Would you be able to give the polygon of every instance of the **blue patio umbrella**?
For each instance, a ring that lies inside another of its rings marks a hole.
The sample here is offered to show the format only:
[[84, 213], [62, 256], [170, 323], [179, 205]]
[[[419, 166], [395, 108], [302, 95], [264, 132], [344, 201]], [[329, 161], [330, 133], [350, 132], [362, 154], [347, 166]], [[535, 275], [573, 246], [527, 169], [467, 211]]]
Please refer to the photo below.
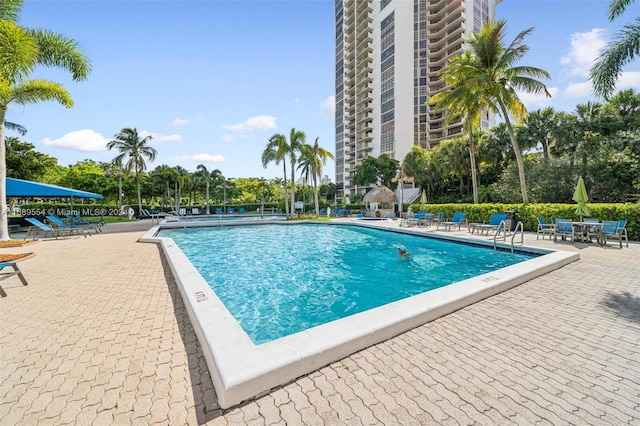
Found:
[[583, 216], [591, 216], [591, 211], [587, 204], [588, 200], [588, 196], [584, 182], [583, 178], [581, 176], [579, 179], [574, 193], [572, 199], [578, 203], [575, 213], [580, 216], [581, 223]]

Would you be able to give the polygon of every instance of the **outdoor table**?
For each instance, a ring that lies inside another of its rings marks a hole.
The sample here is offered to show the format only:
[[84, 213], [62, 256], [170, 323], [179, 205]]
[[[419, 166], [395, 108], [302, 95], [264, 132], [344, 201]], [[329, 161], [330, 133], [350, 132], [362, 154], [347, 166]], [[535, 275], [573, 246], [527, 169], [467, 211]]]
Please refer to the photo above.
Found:
[[572, 222], [572, 227], [573, 225], [575, 235], [577, 236], [579, 235], [582, 242], [584, 242], [588, 232], [588, 228], [596, 228], [598, 232], [601, 227], [602, 227], [603, 223], [601, 222], [583, 222], [577, 221], [579, 222]]

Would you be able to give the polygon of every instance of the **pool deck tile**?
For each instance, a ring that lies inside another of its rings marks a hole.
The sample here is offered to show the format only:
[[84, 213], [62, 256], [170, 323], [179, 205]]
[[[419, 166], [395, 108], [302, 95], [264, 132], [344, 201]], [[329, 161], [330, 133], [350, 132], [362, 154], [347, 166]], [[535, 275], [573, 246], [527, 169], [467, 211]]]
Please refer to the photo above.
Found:
[[[536, 240], [534, 234], [525, 234], [527, 245], [580, 252], [581, 259], [558, 270], [361, 351], [231, 409], [220, 410], [202, 351], [192, 330], [182, 298], [158, 246], [136, 242], [151, 223], [147, 222], [107, 225], [106, 232], [89, 238], [73, 237], [62, 240], [45, 240], [17, 249], [0, 249], [0, 253], [34, 252], [36, 256], [19, 262], [29, 285], [25, 287], [14, 277], [1, 283], [9, 296], [0, 300], [0, 425], [39, 424], [283, 425], [288, 424], [323, 425], [358, 424], [374, 425], [471, 424], [640, 424], [640, 244], [632, 242], [628, 248]], [[413, 228], [419, 232], [434, 233], [433, 228]], [[442, 234], [470, 235], [465, 231]], [[383, 225], [398, 228], [398, 221]]]

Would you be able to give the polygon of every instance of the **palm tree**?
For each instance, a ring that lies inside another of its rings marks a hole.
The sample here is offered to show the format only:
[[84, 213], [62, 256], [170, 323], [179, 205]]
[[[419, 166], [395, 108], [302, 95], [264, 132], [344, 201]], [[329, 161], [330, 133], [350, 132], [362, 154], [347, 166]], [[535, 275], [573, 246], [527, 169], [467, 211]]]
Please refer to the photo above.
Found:
[[0, 6], [0, 56], [2, 65], [0, 67], [0, 240], [9, 240], [6, 192], [6, 176], [5, 117], [8, 106], [12, 103], [24, 105], [53, 99], [69, 109], [74, 104], [69, 93], [61, 84], [39, 78], [28, 79], [37, 66], [62, 68], [71, 72], [73, 81], [85, 80], [90, 72], [90, 62], [78, 49], [77, 42], [62, 35], [43, 29], [22, 27], [17, 24], [19, 14], [24, 0], [1, 0]]
[[8, 130], [17, 131], [19, 134], [23, 136], [27, 134], [27, 129], [24, 127], [18, 124], [6, 121], [5, 120], [4, 125]]
[[322, 175], [322, 168], [326, 163], [329, 158], [334, 159], [334, 155], [330, 152], [319, 146], [318, 141], [316, 137], [314, 145], [304, 144], [301, 148], [301, 154], [298, 168], [302, 170], [303, 175], [307, 177], [311, 176], [313, 181], [314, 199], [316, 215], [319, 215], [319, 207], [318, 180]]
[[293, 217], [295, 210], [295, 168], [297, 161], [297, 156], [300, 151], [302, 147], [306, 142], [306, 136], [305, 132], [301, 131], [297, 131], [293, 127], [290, 132], [289, 145], [288, 143], [287, 153], [289, 157], [291, 166], [291, 212]]
[[479, 33], [474, 33], [468, 43], [470, 60], [466, 61], [466, 67], [460, 71], [460, 78], [464, 80], [464, 85], [469, 92], [468, 96], [475, 96], [479, 98], [477, 102], [481, 106], [487, 106], [492, 110], [501, 114], [505, 122], [517, 161], [521, 191], [523, 203], [528, 203], [527, 189], [524, 166], [522, 155], [511, 121], [511, 116], [517, 121], [526, 121], [527, 113], [526, 108], [518, 96], [517, 90], [535, 94], [544, 93], [547, 97], [551, 96], [545, 85], [535, 78], [550, 78], [549, 73], [541, 69], [529, 66], [514, 66], [530, 49], [522, 43], [524, 38], [532, 32], [533, 28], [520, 32], [509, 45], [505, 46], [504, 41], [506, 30], [506, 22], [502, 20], [487, 22]]
[[[640, 54], [640, 17], [636, 17], [634, 23], [626, 25], [614, 36], [614, 40], [608, 44], [591, 69], [590, 77], [593, 84], [594, 92], [599, 96], [607, 98], [613, 91], [624, 66], [633, 60], [635, 55]], [[609, 20], [612, 21], [619, 16], [624, 13], [626, 9], [633, 0], [611, 0], [609, 7]]]
[[288, 219], [290, 216], [287, 193], [287, 173], [285, 157], [290, 149], [285, 136], [281, 134], [274, 134], [270, 139], [262, 154], [261, 158], [263, 167], [266, 168], [269, 163], [274, 162], [277, 166], [281, 161], [283, 165], [284, 179], [283, 183], [284, 189], [285, 212]]
[[523, 129], [523, 136], [530, 140], [535, 147], [539, 142], [541, 144], [543, 152], [543, 158], [548, 161], [550, 157], [549, 147], [553, 139], [553, 136], [558, 124], [557, 114], [552, 107], [548, 107], [541, 110], [536, 110], [531, 112], [528, 117], [527, 123]]
[[207, 215], [210, 214], [210, 194], [209, 194], [211, 182], [212, 174], [214, 172], [209, 172], [204, 164], [199, 164], [197, 167], [196, 176], [205, 183], [205, 187], [206, 195], [205, 193], [206, 203], [206, 209], [205, 211]]
[[467, 87], [468, 83], [473, 85], [473, 80], [467, 80], [466, 69], [475, 66], [476, 58], [467, 50], [462, 54], [455, 57], [450, 61], [442, 74], [443, 80], [453, 89], [433, 95], [429, 101], [436, 104], [435, 109], [446, 109], [447, 113], [445, 121], [447, 125], [464, 116], [464, 126], [468, 136], [468, 147], [471, 167], [472, 185], [474, 203], [478, 204], [478, 181], [476, 161], [476, 149], [474, 145], [474, 131], [479, 129], [481, 117], [484, 111], [490, 107], [486, 103], [487, 99], [476, 96], [473, 87]]
[[162, 208], [166, 207], [166, 202], [170, 197], [170, 187], [172, 182], [176, 179], [177, 175], [177, 171], [173, 168], [165, 164], [157, 166], [151, 174], [150, 179], [158, 184], [161, 184], [164, 188], [162, 200]]
[[134, 172], [136, 179], [139, 213], [142, 214], [142, 202], [140, 184], [140, 174], [146, 170], [145, 158], [152, 162], [155, 158], [158, 152], [147, 144], [153, 139], [151, 134], [141, 139], [136, 128], [123, 128], [120, 132], [114, 136], [114, 140], [108, 142], [106, 147], [110, 150], [115, 148], [121, 153], [113, 159], [114, 162], [123, 162], [125, 168], [129, 173]]

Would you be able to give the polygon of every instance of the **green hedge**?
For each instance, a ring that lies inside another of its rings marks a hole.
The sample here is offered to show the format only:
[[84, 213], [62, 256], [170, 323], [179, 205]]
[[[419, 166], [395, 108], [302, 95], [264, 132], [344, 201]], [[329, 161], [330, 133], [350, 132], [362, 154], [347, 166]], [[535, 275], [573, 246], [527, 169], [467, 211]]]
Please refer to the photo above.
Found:
[[[459, 211], [466, 212], [466, 217], [470, 223], [481, 223], [489, 220], [494, 213], [500, 213], [506, 211], [514, 211], [516, 221], [522, 221], [525, 231], [537, 231], [537, 218], [542, 216], [548, 223], [553, 218], [565, 218], [575, 220], [580, 218], [575, 214], [576, 204], [554, 204], [550, 203], [530, 204], [513, 204], [485, 203], [483, 204], [426, 204], [423, 209], [420, 204], [412, 204], [411, 208], [415, 212], [423, 210], [436, 214], [440, 211], [444, 212], [445, 217], [451, 218], [454, 212]], [[600, 203], [589, 203], [588, 205], [592, 212], [591, 217], [603, 220], [619, 220], [624, 219], [628, 220], [627, 231], [630, 240], [640, 241], [640, 204], [626, 203]]]

